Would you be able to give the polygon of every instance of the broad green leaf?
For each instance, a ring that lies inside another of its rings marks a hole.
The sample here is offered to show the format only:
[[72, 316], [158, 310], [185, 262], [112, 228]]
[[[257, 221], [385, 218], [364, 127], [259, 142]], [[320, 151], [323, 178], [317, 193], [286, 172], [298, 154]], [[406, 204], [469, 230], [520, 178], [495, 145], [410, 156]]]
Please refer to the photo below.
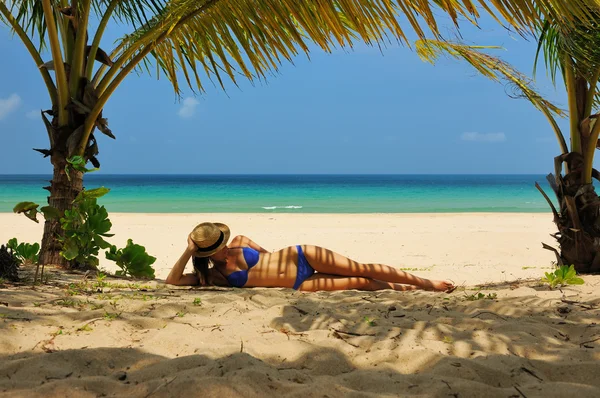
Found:
[[567, 282], [569, 283], [568, 284], [576, 285], [580, 285], [584, 284], [584, 280], [582, 278], [578, 277], [572, 277], [574, 278], [570, 278]]
[[40, 244], [36, 242], [30, 246], [30, 250], [29, 253], [32, 254], [28, 257], [32, 258], [38, 254], [40, 249]]
[[18, 243], [17, 238], [13, 238], [8, 241], [8, 246], [21, 264], [30, 264], [37, 263], [38, 259], [38, 254], [40, 246], [39, 243], [30, 244], [25, 242]]
[[25, 216], [30, 219], [36, 222], [37, 223], [39, 223], [39, 219], [38, 221], [37, 216], [38, 213], [36, 209], [32, 209], [27, 212], [24, 213]]
[[564, 275], [564, 279], [567, 280], [576, 277], [577, 274], [573, 264], [567, 270], [563, 270]]
[[85, 166], [87, 162], [86, 161], [82, 156], [74, 156], [69, 159], [67, 159], [68, 164], [66, 165], [65, 170], [67, 173], [67, 177], [68, 175], [68, 171], [67, 169], [69, 166], [75, 170], [80, 171], [78, 172], [86, 173], [93, 172], [99, 170], [98, 168], [87, 169]]
[[105, 255], [107, 259], [114, 261], [122, 269], [124, 273], [135, 277], [154, 278], [155, 274], [154, 270], [151, 266], [156, 260], [156, 258], [148, 255], [144, 247], [133, 243], [132, 239], [129, 239], [125, 248], [117, 250], [115, 246], [111, 246], [110, 250]]
[[14, 251], [16, 251], [16, 250], [18, 246], [17, 239], [15, 238], [13, 238], [9, 240], [7, 244], [7, 247]]
[[105, 254], [106, 258], [112, 261], [118, 262], [117, 261], [119, 260], [119, 256], [117, 254], [117, 248], [115, 245], [111, 245], [109, 249]]
[[105, 187], [100, 187], [94, 189], [88, 190], [84, 190], [79, 193], [76, 198], [75, 201], [81, 201], [85, 199], [96, 199], [101, 197], [105, 195], [109, 192], [110, 192], [110, 189]]
[[20, 202], [13, 208], [13, 212], [16, 213], [23, 213], [28, 211], [37, 209], [39, 205], [33, 202]]
[[99, 235], [96, 235], [94, 238], [94, 243], [100, 247], [102, 249], [106, 249], [112, 246]]
[[59, 210], [51, 206], [43, 206], [45, 207], [41, 207], [39, 211], [43, 214], [45, 219], [48, 220], [52, 220], [59, 219], [61, 215]]
[[[99, 264], [99, 260], [98, 258], [94, 256], [91, 256], [87, 258], [87, 265], [94, 266], [92, 267], [97, 268]], [[93, 254], [98, 254], [97, 251]]]
[[70, 261], [71, 260], [75, 259], [79, 254], [79, 249], [75, 241], [73, 240], [67, 240], [64, 245], [61, 254], [64, 258]]
[[112, 225], [111, 221], [107, 217], [106, 211], [103, 213], [96, 214], [88, 216], [88, 222], [91, 229], [96, 234], [102, 235], [107, 233], [111, 229]]
[[73, 166], [80, 166], [85, 165], [85, 161], [83, 157], [81, 156], [74, 156], [68, 159], [67, 158], [67, 162]]

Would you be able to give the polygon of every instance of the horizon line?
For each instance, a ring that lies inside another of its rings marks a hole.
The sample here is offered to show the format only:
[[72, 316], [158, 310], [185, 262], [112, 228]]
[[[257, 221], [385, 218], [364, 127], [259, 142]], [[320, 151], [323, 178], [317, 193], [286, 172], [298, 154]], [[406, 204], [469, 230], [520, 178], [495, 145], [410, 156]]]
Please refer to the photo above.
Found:
[[[529, 175], [544, 176], [550, 173], [533, 173], [528, 173], [88, 173], [88, 175], [105, 176], [501, 176], [525, 176]], [[53, 173], [0, 173], [0, 177], [9, 176], [37, 176], [52, 177]]]

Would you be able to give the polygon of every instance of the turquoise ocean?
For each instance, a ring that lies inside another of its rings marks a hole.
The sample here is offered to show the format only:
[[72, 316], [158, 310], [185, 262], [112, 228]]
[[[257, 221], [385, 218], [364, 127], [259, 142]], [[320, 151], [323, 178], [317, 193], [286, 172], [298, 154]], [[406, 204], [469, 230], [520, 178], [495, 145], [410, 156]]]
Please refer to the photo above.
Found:
[[[111, 212], [168, 213], [212, 212], [251, 213], [426, 213], [461, 212], [550, 212], [549, 207], [534, 185], [537, 180], [551, 198], [552, 194], [543, 175], [117, 175], [87, 174], [84, 185], [89, 189], [104, 186], [112, 190], [99, 201]], [[42, 187], [48, 185], [50, 175], [0, 175], [0, 212], [11, 212], [14, 205], [21, 201], [31, 201], [45, 205], [47, 193]]]

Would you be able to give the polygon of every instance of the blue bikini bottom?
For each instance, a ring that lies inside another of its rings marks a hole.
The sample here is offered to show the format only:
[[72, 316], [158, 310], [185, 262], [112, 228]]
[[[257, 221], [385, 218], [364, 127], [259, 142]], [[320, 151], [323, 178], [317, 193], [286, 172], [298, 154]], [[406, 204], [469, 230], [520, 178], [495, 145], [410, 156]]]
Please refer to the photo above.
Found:
[[302, 283], [316, 272], [309, 263], [306, 258], [300, 245], [297, 245], [298, 257], [297, 271], [297, 275], [293, 289], [298, 290]]

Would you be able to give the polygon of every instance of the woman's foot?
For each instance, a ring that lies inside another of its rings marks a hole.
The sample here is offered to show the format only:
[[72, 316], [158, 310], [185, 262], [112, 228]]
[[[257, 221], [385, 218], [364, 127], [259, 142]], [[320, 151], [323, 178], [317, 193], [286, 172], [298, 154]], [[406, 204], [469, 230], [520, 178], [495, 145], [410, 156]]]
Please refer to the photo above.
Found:
[[456, 288], [454, 285], [451, 281], [431, 280], [426, 280], [426, 282], [423, 287], [424, 290], [426, 290], [441, 291], [449, 293], [453, 292]]
[[434, 290], [438, 291], [442, 291], [448, 293], [449, 293], [453, 292], [456, 288], [452, 282], [450, 281], [431, 281], [433, 282]]

